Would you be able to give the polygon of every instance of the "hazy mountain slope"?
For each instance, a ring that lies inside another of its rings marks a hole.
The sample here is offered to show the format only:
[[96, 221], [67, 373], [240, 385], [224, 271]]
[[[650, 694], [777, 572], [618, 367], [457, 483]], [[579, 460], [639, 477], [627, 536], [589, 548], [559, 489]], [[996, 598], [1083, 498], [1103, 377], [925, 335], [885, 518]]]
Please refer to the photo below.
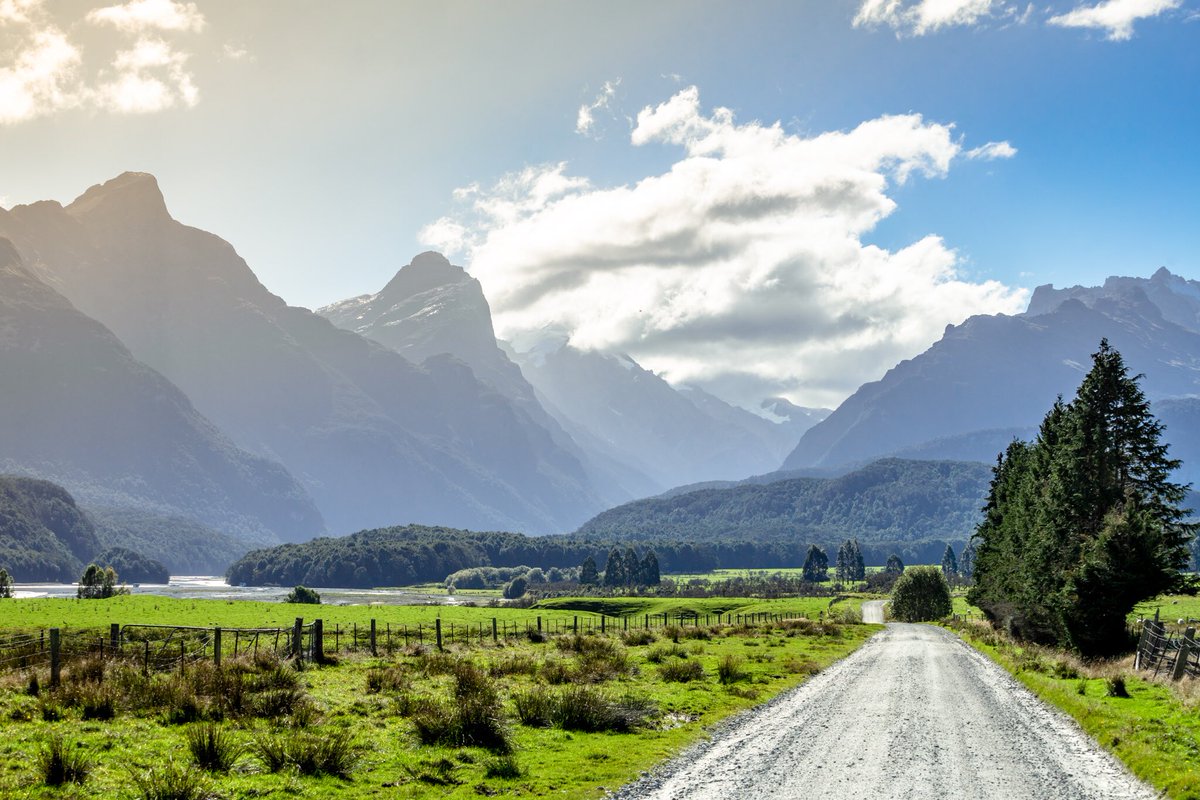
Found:
[[628, 357], [582, 351], [560, 342], [546, 344], [515, 354], [523, 373], [544, 400], [546, 408], [581, 445], [623, 462], [652, 477], [658, 492], [679, 484], [716, 479], [736, 479], [774, 469], [778, 463], [776, 447], [763, 443], [760, 430], [750, 431], [741, 412], [708, 395], [699, 396], [701, 405], [720, 409], [715, 416]]
[[0, 239], [0, 374], [5, 375], [0, 395], [0, 469], [59, 482], [84, 503], [140, 508], [190, 517], [260, 541], [308, 538], [324, 529], [320, 516], [298, 483], [281, 466], [238, 449], [192, 407], [187, 398], [163, 376], [136, 360], [108, 329], [81, 312], [25, 269], [9, 241]]
[[[1070, 397], [1085, 373], [1101, 338], [1106, 337], [1121, 352], [1132, 373], [1145, 373], [1144, 390], [1153, 401], [1200, 392], [1200, 334], [1165, 318], [1140, 285], [1116, 285], [1084, 302], [1077, 296], [1060, 298], [1056, 305], [1039, 289], [1033, 313], [1013, 317], [1002, 315], [972, 317], [959, 326], [949, 326], [941, 340], [916, 358], [899, 363], [878, 382], [865, 384], [820, 424], [808, 431], [783, 465], [785, 469], [856, 462], [891, 453], [935, 453], [943, 457], [982, 458], [993, 446], [1037, 425], [1058, 394]], [[1175, 429], [1173, 437], [1193, 436], [1196, 430]]]
[[582, 448], [544, 408], [520, 369], [498, 345], [493, 328], [490, 309], [479, 282], [438, 253], [428, 252], [416, 256], [377, 294], [359, 296], [318, 309], [318, 313], [338, 326], [379, 342], [418, 364], [436, 356], [450, 355], [469, 366], [476, 377], [510, 401], [548, 434], [555, 446], [579, 462], [587, 484], [597, 495], [596, 507], [615, 504], [649, 492], [654, 488], [649, 479]]
[[598, 506], [577, 463], [521, 411], [458, 364], [436, 360], [419, 368], [395, 353], [268, 293], [228, 242], [172, 220], [153, 176], [128, 173], [90, 190], [65, 208], [53, 202], [14, 207], [0, 222], [34, 266], [86, 312], [108, 325], [133, 352], [183, 389], [199, 409], [242, 446], [284, 463], [309, 491], [332, 529], [339, 532], [410, 520], [545, 531], [568, 528]]
[[74, 581], [81, 575], [83, 563], [98, 551], [99, 545], [92, 524], [76, 506], [74, 500], [66, 490], [50, 482], [14, 476], [2, 475], [0, 479], [0, 563], [16, 581]]
[[85, 512], [95, 527], [97, 540], [102, 548], [126, 548], [165, 565], [172, 575], [221, 575], [231, 563], [253, 547], [262, 547], [270, 542], [247, 542], [183, 517], [158, 515], [137, 510], [87, 507]]

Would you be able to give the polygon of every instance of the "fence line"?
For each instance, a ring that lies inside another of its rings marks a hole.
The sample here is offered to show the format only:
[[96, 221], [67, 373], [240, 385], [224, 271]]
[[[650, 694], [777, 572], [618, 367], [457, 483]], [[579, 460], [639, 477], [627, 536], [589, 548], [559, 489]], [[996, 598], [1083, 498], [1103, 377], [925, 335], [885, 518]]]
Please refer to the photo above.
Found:
[[675, 613], [617, 617], [602, 615], [545, 618], [541, 615], [521, 620], [484, 619], [477, 622], [444, 622], [439, 616], [430, 623], [396, 624], [369, 619], [369, 624], [326, 627], [320, 618], [305, 623], [299, 616], [290, 627], [233, 628], [112, 623], [108, 629], [67, 630], [51, 628], [0, 636], [0, 672], [50, 666], [52, 686], [57, 684], [63, 664], [89, 658], [119, 658], [140, 664], [145, 671], [168, 671], [206, 660], [220, 665], [224, 658], [268, 653], [280, 658], [319, 663], [340, 652], [394, 653], [417, 645], [441, 648], [454, 644], [484, 646], [514, 639], [576, 635], [618, 635], [638, 630], [660, 630], [667, 627], [753, 626], [808, 618], [806, 614], [760, 612], [751, 614]]

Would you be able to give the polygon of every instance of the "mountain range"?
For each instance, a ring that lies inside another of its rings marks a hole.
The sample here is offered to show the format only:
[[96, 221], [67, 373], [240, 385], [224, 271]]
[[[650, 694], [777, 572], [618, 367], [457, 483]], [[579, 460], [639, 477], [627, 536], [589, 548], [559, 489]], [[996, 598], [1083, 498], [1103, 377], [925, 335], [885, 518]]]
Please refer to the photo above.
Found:
[[923, 353], [892, 368], [880, 380], [862, 386], [821, 423], [808, 430], [782, 465], [785, 470], [813, 467], [845, 467], [887, 456], [992, 461], [1013, 437], [1029, 438], [1058, 395], [1070, 398], [1090, 366], [1090, 356], [1104, 337], [1121, 353], [1131, 373], [1144, 375], [1141, 385], [1161, 421], [1173, 454], [1185, 461], [1178, 477], [1189, 482], [1200, 478], [1200, 399], [1200, 282], [1183, 279], [1161, 268], [1150, 278], [1111, 277], [1101, 287], [1036, 288], [1025, 314], [976, 316], [946, 330], [941, 339]]

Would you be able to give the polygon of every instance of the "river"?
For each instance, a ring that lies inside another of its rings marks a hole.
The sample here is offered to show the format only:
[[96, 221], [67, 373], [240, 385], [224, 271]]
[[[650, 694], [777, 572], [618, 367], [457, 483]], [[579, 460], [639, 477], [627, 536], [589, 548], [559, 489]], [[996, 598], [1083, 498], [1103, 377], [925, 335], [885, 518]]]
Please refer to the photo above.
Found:
[[[169, 584], [133, 584], [128, 587], [132, 594], [156, 595], [184, 599], [253, 600], [279, 603], [289, 593], [290, 587], [231, 586], [220, 576], [171, 576]], [[441, 593], [428, 593], [404, 588], [360, 589], [313, 587], [320, 593], [323, 603], [329, 605], [418, 605], [427, 604], [456, 605], [480, 598], [458, 597]], [[72, 598], [76, 596], [77, 584], [43, 583], [16, 583], [13, 595], [17, 598], [32, 598], [51, 597]]]

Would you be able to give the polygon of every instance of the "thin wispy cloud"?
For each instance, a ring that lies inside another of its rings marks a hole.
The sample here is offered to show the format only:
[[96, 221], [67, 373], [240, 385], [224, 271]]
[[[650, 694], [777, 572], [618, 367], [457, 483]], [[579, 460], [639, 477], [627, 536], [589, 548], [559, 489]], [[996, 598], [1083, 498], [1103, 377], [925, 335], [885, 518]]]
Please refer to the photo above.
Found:
[[87, 14], [87, 21], [97, 24], [110, 25], [125, 32], [136, 33], [155, 31], [199, 32], [205, 28], [206, 21], [195, 3], [174, 2], [174, 0], [132, 0], [126, 4], [109, 6], [93, 10]]
[[576, 132], [582, 135], [589, 136], [594, 135], [595, 127], [595, 115], [597, 111], [608, 108], [616, 94], [617, 88], [620, 84], [620, 77], [612, 81], [605, 82], [602, 90], [592, 103], [580, 105], [577, 113]]
[[601, 187], [560, 163], [525, 168], [488, 187], [471, 186], [458, 193], [460, 212], [432, 223], [424, 232], [428, 245], [455, 243], [489, 296], [500, 335], [525, 340], [542, 332], [566, 333], [577, 347], [626, 352], [672, 380], [707, 386], [750, 407], [768, 395], [787, 394], [814, 403], [834, 403], [899, 360], [921, 351], [940, 336], [945, 326], [975, 313], [1021, 311], [1026, 294], [993, 281], [973, 282], [958, 274], [959, 256], [934, 233], [893, 251], [865, 241], [877, 224], [897, 208], [890, 189], [909, 180], [944, 177], [961, 157], [1009, 157], [1016, 149], [997, 141], [966, 152], [951, 125], [930, 122], [915, 114], [878, 117], [847, 131], [834, 131], [807, 138], [785, 132], [780, 124], [740, 123], [727, 108], [704, 112], [695, 86], [638, 113], [630, 145], [676, 148], [678, 155], [668, 169], [628, 185]]
[[965, 157], [972, 160], [991, 160], [1013, 158], [1017, 153], [1016, 148], [1006, 141], [990, 142], [978, 147], [969, 150], [964, 153]]
[[853, 21], [855, 27], [873, 27], [886, 26], [896, 30], [898, 35], [921, 36], [951, 27], [967, 27], [977, 25], [1000, 16], [1010, 16], [1015, 14], [1014, 7], [1000, 0], [917, 0], [911, 3], [900, 0], [863, 0]]
[[1077, 7], [1067, 13], [1052, 17], [1048, 20], [1049, 24], [1064, 27], [1101, 30], [1109, 41], [1127, 41], [1134, 35], [1134, 24], [1140, 20], [1151, 18], [1179, 8], [1182, 4], [1182, 0], [1107, 0], [1096, 5]]
[[[119, 113], [152, 113], [175, 107], [192, 107], [199, 101], [199, 90], [188, 66], [189, 54], [167, 37], [200, 32], [206, 21], [195, 4], [160, 0], [140, 0], [93, 9], [80, 20], [61, 21], [52, 16], [44, 0], [0, 0], [0, 53], [8, 53], [7, 63], [0, 62], [0, 125], [13, 125], [72, 109], [88, 109]], [[126, 43], [102, 61], [78, 44], [74, 22], [87, 26], [112, 28], [124, 36]]]

